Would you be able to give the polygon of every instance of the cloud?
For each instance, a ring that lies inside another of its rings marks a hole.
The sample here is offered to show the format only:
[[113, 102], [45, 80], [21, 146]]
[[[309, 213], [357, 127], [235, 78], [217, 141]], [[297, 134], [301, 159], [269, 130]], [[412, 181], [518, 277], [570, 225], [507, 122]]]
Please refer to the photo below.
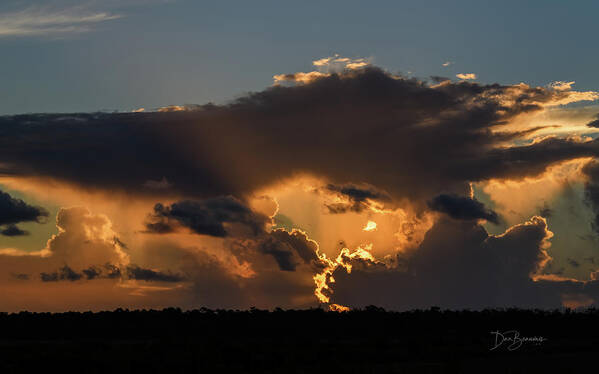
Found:
[[46, 282], [64, 280], [70, 281], [72, 282], [80, 280], [83, 276], [72, 269], [69, 266], [65, 265], [57, 272], [51, 273], [46, 273], [42, 272], [40, 275], [41, 281]]
[[17, 12], [0, 14], [0, 38], [13, 37], [36, 36], [60, 35], [87, 32], [92, 30], [92, 25], [99, 23], [117, 19], [122, 17], [121, 15], [104, 12], [93, 12], [87, 11], [82, 7], [74, 7], [60, 10], [38, 7], [31, 7]]
[[193, 231], [194, 233], [219, 237], [224, 237], [231, 234], [229, 225], [238, 224], [249, 228], [254, 235], [261, 233], [265, 230], [264, 226], [270, 221], [269, 217], [254, 212], [239, 200], [230, 196], [226, 196], [198, 201], [187, 200], [178, 202], [166, 207], [160, 203], [155, 205], [153, 213], [150, 217], [150, 221], [146, 225], [148, 232], [159, 233], [167, 233], [176, 231], [177, 226], [183, 226]]
[[299, 263], [310, 264], [314, 261], [318, 261], [317, 251], [318, 245], [308, 238], [307, 234], [299, 230], [286, 231], [280, 228], [269, 231], [267, 227], [274, 223], [270, 217], [257, 212], [241, 201], [232, 197], [228, 196], [209, 199], [177, 202], [165, 208], [162, 204], [156, 204], [154, 212], [150, 217], [150, 222], [146, 223], [147, 232], [160, 234], [175, 233], [180, 226], [189, 228], [193, 234], [205, 235], [218, 238], [233, 238], [230, 244], [232, 253], [236, 256], [246, 256], [248, 260], [255, 261], [255, 255], [258, 253], [270, 256], [275, 260], [280, 270], [285, 271], [295, 271]]
[[29, 205], [22, 200], [12, 197], [7, 193], [0, 191], [0, 229], [0, 234], [6, 236], [15, 236], [26, 235], [27, 232], [19, 228], [14, 224], [25, 222], [32, 222], [43, 223], [47, 218], [49, 214], [44, 208]]
[[[301, 84], [272, 86], [222, 105], [186, 106], [184, 110], [124, 113], [32, 114], [0, 117], [0, 177], [14, 188], [45, 190], [60, 186], [92, 198], [99, 214], [82, 207], [62, 208], [57, 217], [58, 231], [41, 251], [35, 253], [9, 249], [0, 250], [2, 274], [36, 274], [28, 283], [8, 276], [3, 281], [15, 288], [41, 281], [37, 274], [46, 274], [43, 286], [60, 296], [66, 286], [83, 291], [107, 287], [103, 295], [119, 294], [119, 302], [137, 303], [136, 298], [153, 298], [160, 306], [167, 302], [188, 306], [246, 307], [311, 306], [327, 298], [339, 307], [375, 304], [397, 308], [428, 307], [434, 304], [450, 307], [523, 305], [560, 306], [565, 295], [582, 294], [595, 299], [595, 284], [559, 278], [548, 272], [550, 231], [544, 218], [536, 217], [491, 236], [477, 220], [498, 221], [499, 205], [471, 195], [471, 184], [494, 181], [526, 183], [550, 172], [554, 166], [599, 156], [599, 141], [588, 138], [548, 136], [530, 139], [542, 126], [509, 128], [521, 118], [572, 102], [597, 99], [597, 93], [561, 88], [444, 81], [433, 84], [392, 74], [370, 65], [356, 70], [328, 71]], [[313, 200], [291, 193], [286, 198], [299, 217], [288, 213], [279, 199], [287, 188], [303, 189]], [[277, 212], [293, 217], [288, 229], [272, 229]], [[361, 230], [368, 221], [377, 222], [376, 233]], [[350, 63], [341, 57], [334, 57], [340, 65]], [[162, 286], [146, 285], [146, 281], [160, 281]], [[530, 201], [537, 212], [541, 202]]]
[[330, 75], [328, 74], [314, 71], [306, 73], [301, 72], [290, 74], [282, 74], [274, 75], [273, 79], [276, 84], [284, 82], [289, 82], [300, 83], [305, 84], [310, 83], [316, 80]]
[[331, 302], [354, 307], [363, 307], [370, 304], [398, 310], [438, 306], [444, 308], [468, 308], [477, 309], [493, 307], [559, 308], [570, 294], [581, 294], [595, 302], [599, 300], [599, 283], [591, 281], [585, 282], [553, 276], [539, 275], [551, 259], [547, 252], [552, 234], [548, 229], [545, 220], [540, 217], [534, 217], [525, 223], [513, 226], [500, 235], [489, 235], [483, 227], [473, 221], [439, 220], [427, 234], [420, 247], [408, 256], [399, 256], [395, 267], [363, 266], [352, 270], [351, 275], [339, 267], [333, 274], [335, 280]]
[[30, 234], [26, 231], [21, 229], [15, 225], [11, 224], [6, 226], [2, 229], [0, 229], [0, 235], [9, 236], [9, 237], [16, 236], [21, 236]]
[[353, 70], [363, 69], [371, 65], [370, 59], [362, 58], [352, 58], [342, 57], [337, 54], [333, 56], [319, 59], [313, 61], [313, 65], [319, 70], [317, 71], [292, 73], [286, 74], [278, 74], [273, 76], [274, 84], [276, 85], [284, 83], [308, 84], [322, 78], [331, 76], [331, 74], [340, 73]]
[[86, 208], [82, 207], [60, 208], [56, 218], [56, 225], [60, 232], [54, 236], [48, 242], [43, 252], [44, 256], [57, 258], [71, 265], [79, 268], [91, 265], [108, 263], [119, 264], [126, 264], [129, 260], [128, 256], [120, 245], [113, 239], [116, 235], [112, 228], [112, 224], [106, 216], [98, 214], [93, 214]]
[[599, 128], [599, 115], [597, 115], [597, 119], [590, 122], [586, 125], [587, 127], [598, 128]]
[[[241, 98], [231, 104], [186, 111], [163, 113], [105, 113], [62, 115], [25, 115], [0, 118], [4, 136], [0, 142], [0, 158], [4, 165], [4, 174], [14, 178], [47, 178], [87, 188], [151, 195], [159, 192], [143, 185], [164, 177], [172, 186], [161, 195], [206, 198], [229, 195], [240, 198], [299, 173], [325, 178], [332, 184], [366, 183], [385, 191], [394, 199], [409, 198], [424, 205], [427, 200], [445, 191], [464, 191], [468, 181], [479, 181], [491, 178], [523, 178], [537, 175], [553, 164], [577, 157], [597, 155], [597, 141], [578, 141], [573, 139], [549, 138], [535, 143], [508, 147], [504, 145], [528, 134], [520, 131], [502, 132], [498, 129], [518, 116], [580, 98], [575, 91], [558, 91], [540, 87], [485, 85], [463, 82], [430, 86], [421, 81], [393, 76], [375, 67], [328, 76], [305, 85], [290, 87], [277, 86]], [[402, 172], [389, 173], [398, 167]]]
[[166, 273], [155, 270], [142, 268], [138, 266], [134, 265], [127, 267], [127, 274], [130, 279], [140, 280], [147, 281], [170, 282], [180, 282], [186, 279], [182, 274]]
[[429, 203], [429, 206], [432, 210], [444, 213], [455, 219], [466, 220], [484, 219], [490, 222], [497, 224], [499, 220], [497, 213], [485, 207], [484, 204], [473, 198], [459, 196], [452, 194], [441, 194], [432, 199]]
[[106, 264], [102, 266], [90, 266], [78, 272], [67, 265], [62, 267], [56, 271], [47, 273], [45, 272], [40, 273], [40, 279], [44, 282], [71, 281], [72, 282], [83, 280], [115, 279], [128, 280], [140, 280], [148, 282], [167, 282], [169, 283], [186, 281], [185, 275], [169, 272], [164, 272], [159, 270], [144, 268], [134, 264], [125, 266], [123, 271], [118, 266], [110, 264]]
[[548, 86], [555, 90], [570, 90], [575, 83], [575, 81], [571, 81], [567, 82], [563, 81], [557, 81], [550, 83]]
[[[23, 273], [40, 273], [42, 281], [50, 281], [67, 280], [74, 281], [82, 279], [84, 275], [89, 279], [96, 278], [92, 274], [93, 270], [100, 275], [102, 267], [106, 270], [106, 274], [112, 273], [114, 265], [123, 266], [129, 263], [129, 256], [115, 238], [111, 223], [107, 217], [90, 213], [86, 208], [81, 207], [61, 208], [56, 216], [56, 225], [59, 233], [54, 235], [47, 241], [45, 248], [35, 252], [15, 250], [0, 252], [1, 262], [0, 271], [10, 269], [14, 272]], [[95, 266], [98, 264], [108, 264], [104, 266]], [[82, 273], [79, 269], [85, 269]]]
[[12, 273], [12, 276], [16, 279], [20, 280], [25, 281], [30, 279], [30, 275], [29, 274], [21, 273]]
[[98, 267], [90, 266], [89, 268], [81, 270], [83, 271], [81, 272], [85, 275], [86, 279], [91, 280], [98, 278], [101, 275], [102, 271]]
[[458, 73], [460, 74], [456, 74], [456, 77], [463, 80], [473, 80], [477, 79], [477, 75], [473, 73]]
[[371, 209], [375, 205], [383, 206], [385, 202], [391, 202], [391, 197], [384, 191], [380, 190], [373, 186], [366, 184], [357, 185], [357, 184], [348, 183], [340, 185], [329, 184], [324, 188], [328, 191], [339, 195], [347, 200], [346, 202], [338, 202], [326, 204], [328, 211], [333, 214], [350, 212], [360, 213], [365, 210]]
[[332, 56], [319, 59], [313, 61], [313, 65], [320, 69], [326, 69], [327, 72], [340, 72], [346, 69], [352, 70], [359, 69], [369, 66], [371, 63], [370, 59], [364, 58], [353, 58], [343, 57], [338, 54]]
[[[40, 273], [42, 280], [48, 281], [69, 280], [73, 281], [87, 279], [85, 280], [104, 279], [112, 279], [121, 278], [121, 271], [117, 266], [110, 264], [106, 264], [102, 266], [91, 265], [87, 268], [82, 269], [78, 272], [67, 265], [63, 266], [56, 271], [50, 272], [44, 272]], [[48, 264], [52, 263], [55, 261], [47, 260]]]
[[[163, 107], [157, 109], [157, 112], [173, 112], [184, 111], [188, 110], [188, 107], [184, 106], [176, 105], [172, 105]], [[144, 112], [142, 111], [135, 111], [138, 112]]]
[[306, 264], [318, 265], [319, 259], [317, 255], [318, 249], [318, 244], [314, 241], [308, 238], [306, 233], [295, 229], [290, 232], [283, 229], [275, 229], [264, 239], [258, 244], [258, 250], [263, 253], [270, 255], [275, 259], [281, 270], [286, 271], [295, 271], [298, 263], [302, 261]]

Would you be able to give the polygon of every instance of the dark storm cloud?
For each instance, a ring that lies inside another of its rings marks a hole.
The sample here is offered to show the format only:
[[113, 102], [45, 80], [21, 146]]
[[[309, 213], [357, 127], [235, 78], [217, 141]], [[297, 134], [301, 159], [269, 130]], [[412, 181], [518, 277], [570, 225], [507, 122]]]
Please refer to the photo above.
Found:
[[[243, 97], [228, 105], [199, 106], [184, 112], [142, 113], [107, 113], [56, 115], [43, 114], [0, 117], [0, 161], [4, 173], [14, 176], [50, 177], [91, 188], [118, 189], [139, 193], [206, 198], [227, 195], [242, 197], [261, 187], [301, 172], [327, 177], [332, 184], [367, 183], [387, 192], [394, 198], [409, 198], [422, 203], [444, 191], [462, 192], [467, 190], [466, 182], [495, 178], [520, 178], [541, 173], [551, 164], [576, 157], [598, 155], [599, 141], [581, 143], [574, 140], [550, 139], [529, 145], [509, 148], [496, 148], [500, 144], [522, 136], [522, 132], [505, 133], [489, 131], [519, 114], [540, 110], [543, 105], [565, 99], [571, 94], [567, 91], [519, 86], [486, 85], [464, 82], [444, 82], [436, 86], [414, 79], [397, 78], [375, 67], [319, 78], [310, 83], [290, 87], [276, 86]], [[147, 181], [169, 181], [159, 190], [146, 188]], [[167, 231], [170, 226], [156, 225], [154, 231]], [[223, 235], [216, 225], [216, 234]]]
[[167, 233], [175, 231], [178, 226], [185, 226], [197, 234], [208, 235], [218, 237], [225, 237], [229, 235], [225, 224], [240, 224], [246, 226], [256, 235], [263, 233], [265, 228], [265, 224], [270, 221], [268, 217], [253, 211], [242, 202], [230, 196], [201, 200], [187, 200], [178, 202], [166, 207], [159, 203], [155, 205], [153, 213], [150, 217], [150, 222], [146, 223], [147, 231], [155, 233]]
[[164, 282], [180, 282], [186, 279], [184, 275], [169, 272], [167, 273], [150, 269], [143, 268], [136, 265], [132, 265], [126, 267], [127, 276], [131, 279], [146, 281], [151, 282], [151, 281]]
[[15, 224], [25, 222], [36, 222], [41, 223], [45, 221], [49, 214], [44, 208], [32, 206], [24, 202], [23, 200], [11, 197], [8, 193], [1, 191], [0, 192], [0, 235], [9, 236], [14, 236], [27, 235], [27, 232], [17, 227]]
[[336, 193], [345, 197], [349, 200], [349, 203], [340, 203], [328, 204], [326, 205], [329, 212], [333, 214], [350, 212], [348, 211], [359, 213], [368, 208], [368, 200], [383, 202], [391, 201], [391, 197], [384, 191], [379, 190], [375, 187], [370, 185], [358, 185], [349, 183], [341, 185], [329, 184], [326, 186], [326, 190]]
[[498, 217], [497, 213], [485, 207], [484, 204], [473, 198], [460, 196], [452, 194], [441, 194], [432, 199], [429, 203], [429, 206], [432, 210], [444, 213], [455, 219], [465, 220], [484, 219], [493, 223], [498, 224]]

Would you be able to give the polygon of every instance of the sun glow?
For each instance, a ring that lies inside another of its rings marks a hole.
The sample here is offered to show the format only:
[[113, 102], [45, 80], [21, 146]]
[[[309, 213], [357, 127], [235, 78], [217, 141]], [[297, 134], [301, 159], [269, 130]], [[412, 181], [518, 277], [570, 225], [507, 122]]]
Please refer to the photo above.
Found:
[[375, 231], [377, 230], [377, 226], [376, 222], [372, 221], [368, 221], [366, 225], [363, 229], [363, 231], [368, 231], [366, 232]]

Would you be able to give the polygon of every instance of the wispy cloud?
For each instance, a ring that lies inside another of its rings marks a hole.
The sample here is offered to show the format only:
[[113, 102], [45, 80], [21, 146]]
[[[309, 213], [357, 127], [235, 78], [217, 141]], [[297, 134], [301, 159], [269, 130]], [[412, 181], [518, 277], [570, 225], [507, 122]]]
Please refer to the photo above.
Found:
[[312, 62], [318, 69], [323, 69], [337, 71], [341, 71], [345, 69], [354, 70], [362, 68], [371, 65], [371, 58], [353, 58], [341, 57], [338, 53], [333, 56], [319, 59]]
[[92, 25], [98, 23], [121, 18], [121, 15], [108, 13], [109, 12], [87, 11], [80, 7], [75, 7], [59, 10], [37, 7], [31, 7], [18, 12], [6, 13], [0, 14], [0, 38], [31, 36], [55, 35], [87, 32], [92, 30]]

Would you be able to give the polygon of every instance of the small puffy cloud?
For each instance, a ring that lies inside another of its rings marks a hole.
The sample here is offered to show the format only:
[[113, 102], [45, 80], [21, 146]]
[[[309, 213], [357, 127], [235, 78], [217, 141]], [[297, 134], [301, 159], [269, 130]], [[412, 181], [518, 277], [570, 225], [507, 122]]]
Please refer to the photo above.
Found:
[[132, 265], [127, 267], [127, 274], [130, 279], [140, 280], [150, 282], [150, 281], [165, 282], [180, 282], [186, 279], [184, 275], [168, 272], [162, 272], [157, 270], [142, 268], [136, 265]]
[[103, 272], [99, 268], [94, 266], [90, 266], [89, 268], [81, 270], [83, 271], [81, 272], [85, 275], [86, 279], [91, 280], [98, 278], [101, 274]]
[[24, 230], [20, 229], [20, 228], [13, 224], [3, 227], [5, 228], [0, 228], [0, 235], [8, 236], [10, 237], [15, 236], [19, 236], [28, 235], [28, 232]]
[[571, 90], [572, 87], [575, 83], [575, 81], [568, 81], [570, 82], [562, 81], [556, 81], [549, 84], [549, 87], [555, 90], [561, 91], [564, 90]]
[[40, 275], [41, 280], [44, 282], [53, 282], [61, 280], [65, 280], [73, 282], [80, 280], [83, 276], [79, 273], [76, 272], [68, 266], [66, 265], [61, 268], [57, 272], [49, 273], [42, 272]]
[[357, 69], [363, 68], [370, 65], [370, 63], [365, 61], [352, 61], [354, 62], [350, 62], [346, 63], [345, 67], [352, 70]]
[[26, 235], [27, 232], [17, 227], [16, 224], [24, 222], [31, 222], [44, 223], [49, 214], [44, 208], [29, 205], [20, 199], [14, 198], [7, 193], [0, 191], [0, 235], [9, 236], [15, 236]]
[[273, 78], [275, 84], [286, 82], [291, 82], [296, 83], [307, 84], [312, 82], [320, 78], [328, 76], [329, 74], [314, 71], [306, 73], [301, 72], [290, 74], [284, 74], [274, 75]]
[[463, 80], [473, 80], [477, 79], [477, 75], [474, 73], [458, 73], [460, 74], [456, 74], [456, 77]]
[[324, 66], [328, 65], [331, 61], [331, 60], [335, 59], [338, 55], [336, 55], [332, 57], [327, 57], [315, 60], [312, 62], [314, 66], [321, 67], [319, 66]]
[[586, 125], [588, 127], [599, 128], [599, 115], [597, 115], [597, 119], [590, 122]]

